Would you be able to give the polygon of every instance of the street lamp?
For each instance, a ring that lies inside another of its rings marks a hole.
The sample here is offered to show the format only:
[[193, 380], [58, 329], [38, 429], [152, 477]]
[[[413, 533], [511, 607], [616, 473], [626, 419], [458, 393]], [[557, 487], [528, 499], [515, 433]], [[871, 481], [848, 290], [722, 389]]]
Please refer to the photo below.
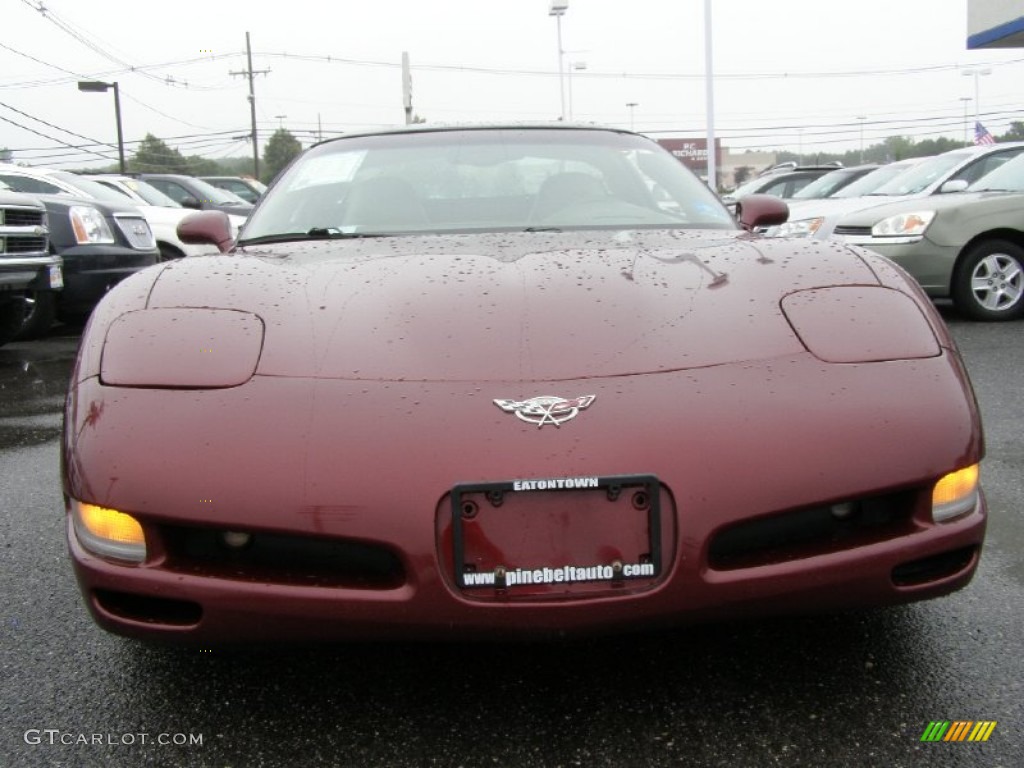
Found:
[[969, 143], [968, 105], [968, 103], [972, 101], [972, 97], [966, 96], [958, 99], [963, 102], [964, 112], [964, 137], [963, 142], [966, 147]]
[[109, 88], [113, 88], [117, 129], [119, 163], [120, 173], [124, 174], [126, 169], [125, 165], [123, 137], [118, 82], [109, 83], [100, 81], [80, 81], [76, 84], [79, 90], [85, 92], [106, 92]]
[[992, 69], [985, 67], [969, 67], [961, 70], [961, 76], [974, 76], [974, 81], [975, 121], [976, 125], [980, 121], [979, 80], [981, 76], [991, 75]]
[[633, 131], [635, 127], [634, 122], [634, 112], [635, 108], [640, 105], [636, 102], [630, 102], [625, 105], [630, 111], [630, 130]]
[[570, 121], [573, 120], [573, 98], [572, 75], [574, 71], [583, 71], [587, 69], [587, 63], [583, 61], [570, 61], [568, 71], [568, 117]]
[[566, 120], [566, 94], [564, 72], [564, 52], [562, 43], [561, 24], [561, 17], [566, 13], [568, 6], [568, 0], [551, 0], [549, 11], [549, 16], [555, 16], [557, 24], [557, 34], [559, 77], [561, 104], [561, 120]]
[[283, 130], [283, 119], [286, 119], [288, 116], [284, 114], [280, 114], [282, 115], [275, 115], [274, 118], [279, 120], [279, 130]]
[[864, 163], [864, 121], [866, 120], [866, 116], [858, 116], [857, 119], [860, 125], [860, 144], [859, 163], [862, 164]]

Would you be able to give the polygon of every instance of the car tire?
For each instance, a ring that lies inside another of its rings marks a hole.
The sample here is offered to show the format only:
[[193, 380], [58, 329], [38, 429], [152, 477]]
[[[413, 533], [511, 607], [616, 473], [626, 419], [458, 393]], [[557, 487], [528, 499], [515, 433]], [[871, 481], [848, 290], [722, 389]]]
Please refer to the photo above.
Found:
[[53, 291], [46, 291], [28, 290], [24, 300], [24, 313], [22, 325], [16, 335], [16, 340], [20, 341], [36, 339], [46, 334], [54, 323], [56, 311], [55, 302], [55, 296]]
[[14, 340], [21, 328], [24, 320], [26, 305], [24, 301], [14, 296], [0, 297], [0, 346]]
[[983, 321], [1000, 321], [1017, 319], [1024, 316], [1024, 248], [1010, 241], [994, 239], [977, 243], [964, 253], [954, 273], [951, 289], [952, 298], [957, 309], [970, 318]]

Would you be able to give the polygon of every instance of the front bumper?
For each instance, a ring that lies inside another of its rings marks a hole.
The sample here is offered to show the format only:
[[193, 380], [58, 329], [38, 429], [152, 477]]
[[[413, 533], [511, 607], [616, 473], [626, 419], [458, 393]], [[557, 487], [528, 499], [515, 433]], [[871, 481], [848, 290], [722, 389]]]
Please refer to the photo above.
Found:
[[115, 245], [82, 245], [64, 249], [59, 253], [63, 260], [64, 288], [58, 298], [58, 306], [62, 311], [73, 314], [87, 314], [114, 285], [138, 271], [159, 262], [159, 250], [155, 248], [148, 250], [141, 250]]
[[892, 260], [909, 273], [931, 298], [948, 298], [950, 295], [952, 276], [961, 247], [957, 246], [940, 245], [924, 237], [915, 242], [905, 243], [892, 243], [880, 238], [847, 235], [834, 238], [850, 245], [855, 245], [867, 248]]
[[[980, 456], [981, 440], [966, 382], [958, 378], [945, 355], [902, 363], [827, 365], [805, 356], [637, 377], [560, 383], [567, 395], [596, 394], [596, 406], [558, 429], [519, 422], [489, 402], [493, 395], [520, 395], [521, 384], [393, 382], [386, 387], [355, 381], [255, 377], [242, 386], [214, 391], [127, 389], [102, 386], [95, 377], [77, 383], [67, 413], [63, 461], [66, 495], [130, 512], [147, 528], [148, 560], [137, 566], [110, 563], [85, 551], [69, 527], [69, 549], [86, 603], [98, 624], [114, 632], [144, 638], [206, 643], [378, 637], [557, 636], [769, 614], [813, 612], [908, 602], [946, 594], [969, 583], [977, 565], [987, 520], [983, 496], [970, 514], [944, 524], [930, 522], [930, 489], [934, 476]], [[663, 483], [663, 571], [649, 584], [548, 598], [469, 594], [453, 580], [447, 494], [460, 483], [528, 478], [644, 473]], [[339, 540], [397, 564], [369, 581], [241, 570], [181, 543], [181, 528]], [[880, 527], [855, 530], [848, 538], [826, 536], [760, 550], [723, 546], [723, 532], [752, 520], [881, 494], [901, 497], [900, 514]]]
[[63, 287], [62, 263], [60, 256], [49, 256], [42, 258], [0, 258], [0, 292], [31, 290], [58, 290]]

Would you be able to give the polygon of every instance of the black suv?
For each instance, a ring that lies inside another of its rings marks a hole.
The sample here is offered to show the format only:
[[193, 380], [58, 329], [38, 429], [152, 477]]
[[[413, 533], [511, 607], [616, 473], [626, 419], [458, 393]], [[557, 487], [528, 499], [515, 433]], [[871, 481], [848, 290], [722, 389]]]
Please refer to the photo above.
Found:
[[133, 206], [63, 195], [40, 194], [34, 196], [46, 206], [51, 252], [61, 257], [64, 287], [60, 292], [38, 291], [29, 293], [29, 312], [17, 337], [23, 339], [32, 338], [46, 331], [52, 323], [55, 315], [66, 321], [74, 322], [84, 319], [109, 289], [126, 277], [160, 260], [159, 250], [152, 232], [141, 212]]
[[0, 346], [17, 337], [28, 309], [27, 296], [42, 293], [51, 294], [62, 287], [61, 257], [51, 253], [48, 247], [48, 238], [46, 209], [42, 203], [30, 196], [9, 191], [0, 186]]

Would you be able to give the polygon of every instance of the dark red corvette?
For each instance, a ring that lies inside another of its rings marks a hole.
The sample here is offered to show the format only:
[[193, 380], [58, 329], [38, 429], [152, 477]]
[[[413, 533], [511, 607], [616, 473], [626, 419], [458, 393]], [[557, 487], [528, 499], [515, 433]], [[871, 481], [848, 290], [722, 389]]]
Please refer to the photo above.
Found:
[[[984, 444], [968, 376], [940, 318], [910, 278], [879, 255], [834, 243], [761, 239], [739, 227], [714, 195], [656, 143], [628, 132], [594, 128], [518, 126], [405, 130], [348, 136], [310, 148], [279, 178], [233, 242], [222, 214], [200, 213], [182, 225], [182, 239], [217, 241], [227, 253], [157, 265], [123, 282], [97, 308], [85, 332], [67, 403], [62, 461], [70, 551], [87, 605], [100, 626], [141, 638], [211, 642], [387, 636], [451, 637], [606, 631], [675, 622], [889, 604], [936, 597], [966, 585], [977, 566], [987, 515], [977, 476]], [[747, 227], [781, 221], [783, 205], [750, 198], [739, 216]]]

